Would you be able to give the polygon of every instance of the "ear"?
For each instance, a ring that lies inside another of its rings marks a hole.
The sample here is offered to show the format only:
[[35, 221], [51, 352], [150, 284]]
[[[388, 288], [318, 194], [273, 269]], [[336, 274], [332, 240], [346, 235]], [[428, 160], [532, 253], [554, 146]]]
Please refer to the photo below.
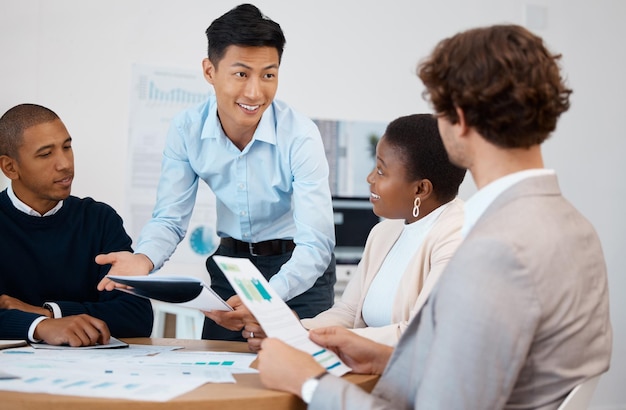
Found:
[[416, 182], [416, 190], [415, 194], [421, 196], [419, 197], [423, 200], [427, 199], [433, 192], [433, 186], [430, 180], [426, 179], [423, 179]]
[[204, 58], [202, 62], [203, 72], [203, 74], [208, 83], [212, 85], [214, 84], [214, 77], [216, 69], [212, 62], [207, 58]]
[[468, 134], [470, 128], [467, 123], [464, 112], [460, 107], [455, 107], [455, 109], [458, 119], [458, 123], [454, 125], [457, 126], [459, 131], [459, 136], [464, 136]]
[[6, 155], [2, 155], [0, 158], [0, 167], [4, 175], [8, 178], [12, 180], [16, 180], [19, 178], [18, 165], [14, 159]]

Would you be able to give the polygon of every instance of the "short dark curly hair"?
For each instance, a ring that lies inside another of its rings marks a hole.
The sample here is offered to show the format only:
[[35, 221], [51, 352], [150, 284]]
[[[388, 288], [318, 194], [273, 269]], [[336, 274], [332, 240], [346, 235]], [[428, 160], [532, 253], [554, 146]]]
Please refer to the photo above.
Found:
[[437, 114], [442, 115], [454, 124], [458, 122], [457, 108], [462, 109], [468, 125], [475, 128], [486, 140], [497, 146], [505, 148], [526, 148], [544, 142], [555, 128], [559, 116], [569, 109], [572, 90], [566, 87], [557, 62], [561, 56], [552, 54], [545, 47], [542, 39], [521, 26], [513, 25], [497, 25], [468, 30], [441, 41], [430, 56], [418, 65], [418, 75], [426, 87], [424, 97], [431, 102]]
[[450, 201], [458, 194], [459, 187], [465, 176], [466, 170], [458, 167], [450, 162], [438, 130], [437, 120], [430, 114], [414, 114], [395, 119], [387, 126], [384, 136], [387, 143], [397, 149], [401, 156], [409, 180], [428, 179], [432, 184], [435, 197], [443, 203]]

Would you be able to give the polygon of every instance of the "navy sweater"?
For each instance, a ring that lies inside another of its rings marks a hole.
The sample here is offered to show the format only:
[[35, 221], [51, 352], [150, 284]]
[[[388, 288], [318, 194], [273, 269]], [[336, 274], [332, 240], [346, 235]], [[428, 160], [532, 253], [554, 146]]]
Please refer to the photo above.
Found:
[[[55, 302], [60, 306], [63, 316], [85, 313], [105, 321], [114, 337], [144, 337], [150, 335], [153, 321], [152, 307], [149, 301], [120, 291], [97, 291], [96, 286], [109, 270], [109, 266], [100, 266], [93, 260], [97, 254], [124, 250], [131, 251], [131, 240], [124, 230], [122, 220], [110, 206], [87, 198], [68, 197], [59, 211], [52, 216], [42, 217], [30, 216], [14, 208], [5, 190], [0, 193], [0, 294], [5, 294], [35, 306], [42, 306], [44, 302]], [[27, 339], [29, 326], [39, 315], [16, 310], [0, 309], [0, 339]]]

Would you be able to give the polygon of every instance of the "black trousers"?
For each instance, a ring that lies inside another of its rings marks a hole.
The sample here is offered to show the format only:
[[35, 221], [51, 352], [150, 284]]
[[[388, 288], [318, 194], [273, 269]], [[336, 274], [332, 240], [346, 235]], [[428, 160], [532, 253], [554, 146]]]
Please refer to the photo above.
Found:
[[[289, 307], [297, 313], [300, 318], [311, 318], [321, 312], [329, 309], [334, 304], [334, 287], [336, 279], [335, 257], [333, 253], [330, 264], [324, 274], [317, 279], [313, 287], [301, 294], [286, 302]], [[291, 258], [292, 252], [268, 256], [251, 256], [249, 252], [237, 252], [220, 245], [215, 254], [232, 257], [246, 257], [254, 264], [268, 281], [274, 275], [280, 270], [281, 266]], [[211, 287], [225, 300], [236, 294], [227, 279], [211, 257], [206, 260], [206, 266], [211, 278]], [[237, 341], [247, 341], [242, 336], [241, 331], [232, 331], [222, 327], [209, 318], [205, 318], [202, 335], [202, 339]]]

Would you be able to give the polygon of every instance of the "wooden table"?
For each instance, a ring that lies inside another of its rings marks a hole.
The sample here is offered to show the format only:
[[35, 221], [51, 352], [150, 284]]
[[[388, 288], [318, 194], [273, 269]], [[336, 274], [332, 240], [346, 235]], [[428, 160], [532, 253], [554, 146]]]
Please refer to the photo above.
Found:
[[[262, 385], [258, 374], [235, 374], [236, 384], [208, 383], [190, 392], [166, 402], [155, 402], [115, 399], [87, 398], [83, 397], [0, 391], [0, 408], [4, 410], [15, 409], [50, 410], [104, 410], [119, 409], [146, 410], [151, 409], [200, 410], [217, 409], [221, 410], [242, 409], [278, 410], [283, 409], [306, 409], [306, 405], [297, 397], [291, 394], [267, 389]], [[186, 349], [237, 352], [249, 352], [246, 343], [238, 342], [157, 338], [133, 338], [124, 340], [131, 344], [142, 344], [166, 346], [182, 346]], [[343, 377], [370, 392], [378, 380], [378, 376], [366, 375], [348, 374]]]

